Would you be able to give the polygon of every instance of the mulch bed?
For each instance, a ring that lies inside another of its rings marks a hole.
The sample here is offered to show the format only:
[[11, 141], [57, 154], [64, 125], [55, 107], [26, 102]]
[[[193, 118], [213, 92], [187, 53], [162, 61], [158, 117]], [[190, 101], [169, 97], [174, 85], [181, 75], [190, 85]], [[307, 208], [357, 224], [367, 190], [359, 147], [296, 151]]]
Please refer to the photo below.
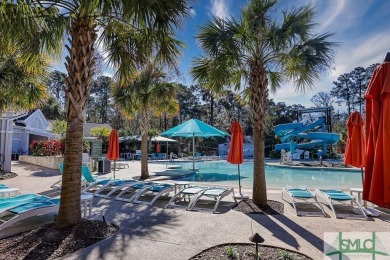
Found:
[[12, 172], [10, 172], [6, 173], [0, 174], [0, 180], [10, 179], [18, 176], [17, 174]]
[[246, 199], [248, 200], [243, 200], [238, 203], [233, 209], [234, 210], [241, 212], [245, 214], [259, 214], [276, 215], [283, 214], [284, 212], [284, 204], [280, 202], [272, 200], [268, 200], [268, 204], [265, 206], [259, 206], [255, 205], [251, 199]]
[[[225, 245], [220, 245], [210, 248], [189, 259], [192, 260], [224, 260], [228, 259], [245, 260], [251, 260], [255, 259], [255, 244], [223, 244]], [[287, 259], [302, 260], [306, 260], [313, 259], [309, 257], [300, 253], [281, 248], [269, 246], [265, 246], [259, 245], [259, 253], [260, 259], [283, 260]]]
[[0, 259], [14, 260], [19, 259], [32, 259], [36, 260], [53, 259], [69, 254], [91, 245], [112, 235], [118, 231], [118, 227], [112, 224], [100, 221], [92, 220], [84, 220], [71, 228], [58, 229], [54, 223], [48, 224], [30, 231], [0, 240]]

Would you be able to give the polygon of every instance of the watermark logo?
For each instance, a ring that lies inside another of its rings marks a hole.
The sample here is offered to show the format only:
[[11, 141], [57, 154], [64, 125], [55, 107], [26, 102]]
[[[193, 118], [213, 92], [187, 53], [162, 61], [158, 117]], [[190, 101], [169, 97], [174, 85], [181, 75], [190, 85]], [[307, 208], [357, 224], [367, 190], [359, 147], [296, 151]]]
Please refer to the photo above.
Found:
[[369, 259], [374, 259], [378, 260], [385, 259], [390, 259], [390, 232], [326, 232], [324, 235], [324, 259], [340, 260]]

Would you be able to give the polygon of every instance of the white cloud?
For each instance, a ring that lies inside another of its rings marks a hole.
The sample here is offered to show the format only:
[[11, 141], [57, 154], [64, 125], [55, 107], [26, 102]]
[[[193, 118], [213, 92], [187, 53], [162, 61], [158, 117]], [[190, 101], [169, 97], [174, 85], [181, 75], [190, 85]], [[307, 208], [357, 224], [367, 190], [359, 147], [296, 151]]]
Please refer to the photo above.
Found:
[[[316, 31], [320, 33], [327, 32], [333, 32], [337, 33], [330, 39], [340, 43], [339, 47], [334, 48], [336, 53], [335, 56], [334, 69], [323, 75], [323, 77], [315, 84], [315, 88], [304, 93], [295, 92], [292, 85], [287, 85], [283, 87], [275, 94], [269, 95], [277, 102], [285, 102], [289, 105], [294, 104], [301, 104], [307, 107], [314, 106], [309, 100], [312, 96], [321, 91], [329, 92], [333, 86], [332, 82], [336, 80], [341, 74], [350, 72], [356, 67], [360, 66], [365, 67], [375, 63], [381, 63], [385, 55], [389, 50], [390, 34], [386, 31], [388, 27], [382, 26], [377, 26], [370, 31], [365, 28], [363, 32], [360, 27], [364, 22], [364, 16], [367, 20], [367, 12], [375, 2], [362, 0], [330, 0], [326, 1], [320, 0], [312, 0], [318, 15], [315, 20], [318, 24]], [[343, 106], [339, 110], [346, 110]]]
[[317, 17], [315, 18], [319, 28], [315, 28], [320, 32], [331, 31], [337, 31], [337, 34], [342, 35], [344, 32], [349, 30], [358, 24], [369, 9], [372, 2], [363, 0], [332, 0], [328, 1], [314, 1], [315, 9], [317, 12]]
[[289, 84], [287, 84], [281, 88], [276, 91], [276, 93], [270, 93], [270, 98], [274, 99], [275, 102], [284, 102], [288, 105], [296, 104], [300, 104], [306, 107], [310, 107], [314, 105], [313, 104], [310, 100], [311, 97], [315, 94], [321, 90], [317, 90], [319, 89], [308, 90], [305, 92], [297, 91], [295, 90], [293, 85]]
[[194, 8], [190, 8], [190, 13], [191, 17], [195, 17], [196, 15], [196, 10]]
[[386, 32], [381, 32], [371, 35], [367, 35], [363, 38], [357, 39], [356, 38], [343, 43], [343, 45], [338, 52], [335, 62], [335, 71], [333, 71], [331, 75], [333, 79], [337, 78], [340, 75], [351, 71], [358, 66], [367, 67], [372, 64], [377, 63], [381, 63], [388, 49], [388, 44], [390, 41], [390, 35]]
[[108, 70], [104, 71], [102, 74], [103, 76], [112, 77], [110, 78], [114, 77], [114, 74], [112, 70], [108, 71]]
[[230, 3], [230, 1], [224, 0], [210, 0], [211, 4], [211, 12], [213, 16], [216, 16], [223, 19], [230, 15], [229, 7]]

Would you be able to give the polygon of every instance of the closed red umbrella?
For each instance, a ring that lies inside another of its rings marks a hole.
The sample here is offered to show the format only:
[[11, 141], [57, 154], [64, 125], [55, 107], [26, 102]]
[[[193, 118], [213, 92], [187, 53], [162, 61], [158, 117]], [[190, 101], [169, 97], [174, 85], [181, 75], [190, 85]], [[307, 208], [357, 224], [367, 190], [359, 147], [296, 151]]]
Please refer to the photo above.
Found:
[[110, 134], [109, 139], [108, 149], [106, 157], [109, 161], [110, 160], [114, 161], [114, 177], [115, 179], [116, 162], [119, 158], [119, 149], [118, 132], [114, 129], [113, 129]]
[[[390, 62], [385, 62], [379, 65], [375, 71], [365, 94], [366, 104], [366, 167], [364, 184], [363, 189], [363, 199], [369, 201], [382, 207], [390, 208], [390, 120]], [[386, 59], [385, 61], [390, 61]]]
[[243, 163], [243, 132], [241, 127], [238, 121], [234, 121], [231, 126], [231, 137], [227, 159], [227, 161], [233, 164], [237, 164], [238, 166], [239, 189], [239, 195], [236, 197], [247, 197], [243, 195], [242, 195], [241, 191], [240, 174], [240, 164]]
[[159, 144], [158, 142], [156, 148], [156, 153], [160, 153], [161, 149], [160, 145]]
[[363, 168], [365, 165], [365, 140], [363, 126], [364, 128], [364, 122], [362, 117], [359, 112], [353, 112], [350, 116], [347, 123], [348, 131], [348, 137], [346, 145], [345, 157], [344, 162], [345, 164], [361, 168], [362, 172], [362, 184], [363, 182]]

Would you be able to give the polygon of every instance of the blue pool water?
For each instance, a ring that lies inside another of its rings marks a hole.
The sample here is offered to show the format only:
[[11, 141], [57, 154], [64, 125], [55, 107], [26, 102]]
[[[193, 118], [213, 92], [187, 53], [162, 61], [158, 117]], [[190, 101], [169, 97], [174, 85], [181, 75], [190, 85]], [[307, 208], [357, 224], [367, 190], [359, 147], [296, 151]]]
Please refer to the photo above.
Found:
[[[266, 176], [267, 188], [281, 188], [286, 186], [308, 188], [338, 188], [347, 189], [353, 187], [361, 187], [361, 175], [360, 171], [343, 170], [326, 170], [311, 168], [299, 169], [283, 168], [272, 166], [266, 166]], [[238, 182], [237, 165], [233, 165], [224, 161], [205, 161], [201, 162], [195, 162], [195, 167], [200, 170], [192, 175], [179, 180], [184, 180], [198, 182], [210, 182], [217, 183], [221, 185], [238, 186]], [[241, 185], [247, 188], [252, 188], [253, 182], [253, 162], [245, 162], [240, 165]], [[180, 162], [184, 169], [188, 169], [192, 168], [192, 162]]]

